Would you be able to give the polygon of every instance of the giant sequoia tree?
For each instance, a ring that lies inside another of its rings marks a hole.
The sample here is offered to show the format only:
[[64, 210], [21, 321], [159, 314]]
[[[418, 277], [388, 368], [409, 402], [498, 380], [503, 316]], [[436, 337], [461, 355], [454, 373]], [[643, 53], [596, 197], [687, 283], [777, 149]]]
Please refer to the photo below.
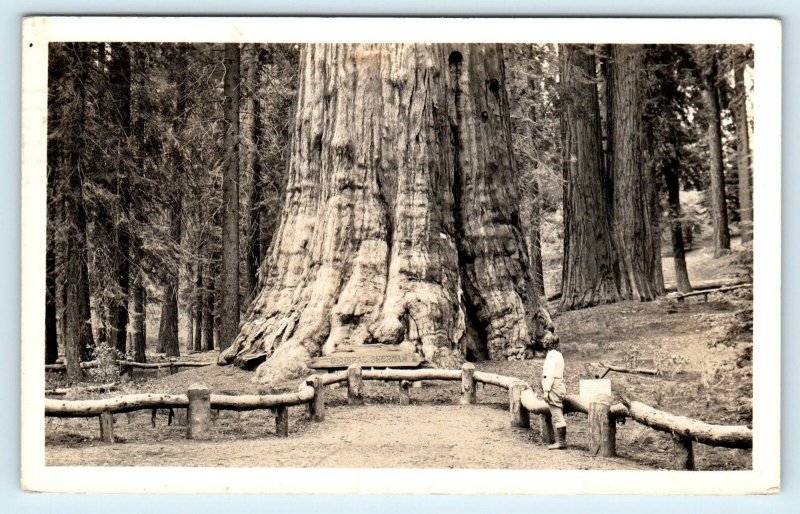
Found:
[[564, 254], [562, 280], [562, 308], [573, 309], [621, 300], [611, 216], [610, 179], [607, 173], [601, 138], [599, 105], [593, 49], [584, 45], [561, 45], [559, 57], [562, 88], [561, 92], [564, 183]]
[[256, 379], [269, 387], [307, 373], [306, 362], [313, 355], [330, 353], [340, 347], [374, 343], [395, 344], [421, 354], [434, 365], [453, 366], [467, 357], [520, 358], [544, 330], [539, 320], [518, 213], [502, 52], [498, 45], [310, 45], [302, 52], [299, 93], [292, 137], [288, 184], [280, 227], [262, 270], [262, 287], [250, 307], [235, 343], [220, 355], [220, 364], [233, 362], [246, 369], [260, 364]]
[[643, 61], [643, 45], [610, 45], [610, 91], [611, 173], [613, 184], [613, 220], [619, 256], [622, 291], [624, 297], [647, 302], [663, 292], [663, 282], [660, 271], [661, 267], [660, 246], [655, 244], [653, 221], [657, 206], [652, 168], [646, 165], [643, 116], [644, 112]]

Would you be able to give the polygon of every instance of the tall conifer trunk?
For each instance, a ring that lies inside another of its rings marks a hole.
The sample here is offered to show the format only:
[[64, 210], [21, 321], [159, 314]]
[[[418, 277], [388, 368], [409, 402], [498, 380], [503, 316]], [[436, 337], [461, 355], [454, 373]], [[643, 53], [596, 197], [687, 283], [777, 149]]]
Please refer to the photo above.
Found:
[[704, 86], [702, 94], [708, 124], [707, 131], [707, 141], [709, 153], [709, 173], [710, 183], [709, 192], [710, 208], [714, 232], [714, 243], [715, 257], [721, 256], [725, 250], [730, 249], [730, 234], [728, 224], [723, 157], [722, 153], [720, 104], [718, 88], [718, 68], [716, 50], [713, 46], [707, 45], [704, 49], [703, 76]]
[[564, 189], [564, 211], [565, 235], [561, 290], [562, 294], [561, 307], [568, 310], [616, 301], [620, 299], [611, 215], [611, 207], [607, 193], [610, 186], [605, 167], [601, 138], [599, 106], [593, 49], [582, 45], [561, 45], [559, 55], [561, 86]]
[[749, 132], [747, 112], [747, 93], [744, 81], [744, 73], [746, 65], [745, 50], [740, 48], [734, 48], [733, 52], [734, 68], [734, 78], [735, 96], [732, 110], [736, 133], [736, 147], [738, 182], [738, 196], [740, 213], [741, 243], [747, 243], [752, 241], [753, 227], [752, 191], [750, 171], [750, 157]]
[[[458, 366], [467, 352], [488, 354], [491, 358], [519, 358], [552, 324], [538, 330], [537, 298], [532, 289], [527, 252], [519, 223], [502, 52], [498, 45], [318, 45], [308, 45], [302, 53], [298, 102], [290, 152], [289, 180], [280, 227], [264, 267], [263, 286], [248, 310], [241, 331], [234, 344], [220, 355], [220, 363], [235, 362], [246, 369], [260, 364], [255, 379], [270, 388], [309, 373], [305, 363], [312, 356], [366, 344], [393, 344], [419, 353], [435, 366]], [[480, 335], [471, 341], [468, 333]]]
[[610, 63], [611, 159], [613, 182], [613, 221], [620, 266], [621, 290], [623, 297], [641, 301], [653, 300], [663, 289], [663, 283], [659, 283], [660, 272], [655, 268], [661, 265], [660, 253], [656, 248], [653, 230], [653, 186], [651, 174], [646, 165], [646, 156], [643, 145], [643, 88], [642, 83], [643, 61], [643, 45], [610, 45]]
[[223, 169], [222, 226], [222, 266], [221, 289], [220, 334], [219, 349], [223, 350], [229, 347], [238, 334], [239, 324], [239, 129], [240, 48], [238, 44], [225, 44], [224, 114], [226, 126], [225, 145], [225, 165]]

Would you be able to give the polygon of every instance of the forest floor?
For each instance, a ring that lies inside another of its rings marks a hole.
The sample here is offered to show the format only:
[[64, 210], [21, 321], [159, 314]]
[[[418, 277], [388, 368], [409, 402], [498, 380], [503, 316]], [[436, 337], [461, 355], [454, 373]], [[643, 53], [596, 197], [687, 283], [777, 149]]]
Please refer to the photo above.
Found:
[[[510, 427], [506, 392], [492, 386], [479, 387], [477, 406], [459, 406], [460, 384], [429, 382], [411, 390], [411, 406], [399, 406], [397, 384], [364, 382], [365, 406], [347, 407], [345, 387], [331, 389], [324, 423], [309, 423], [302, 408], [290, 408], [290, 437], [277, 438], [273, 416], [268, 410], [241, 414], [221, 412], [215, 423], [213, 441], [201, 442], [185, 440], [186, 426], [168, 425], [166, 413], [160, 413], [153, 428], [149, 411], [115, 416], [115, 433], [119, 443], [100, 443], [97, 419], [46, 419], [46, 465], [155, 466], [379, 467], [570, 469], [657, 469], [670, 467], [672, 438], [631, 421], [617, 427], [618, 459], [589, 457], [586, 415], [567, 415], [569, 451], [549, 452], [542, 444], [537, 422], [528, 430]], [[659, 369], [658, 376], [609, 373], [614, 387], [623, 387], [636, 398], [664, 411], [721, 424], [752, 424], [752, 337], [738, 323], [736, 313], [751, 302], [749, 289], [711, 295], [706, 303], [699, 296], [680, 303], [670, 297], [647, 303], [626, 302], [553, 314], [566, 362], [566, 381], [569, 394], [578, 394], [579, 379], [595, 377], [594, 362]], [[202, 382], [218, 393], [257, 393], [251, 374], [233, 367], [192, 368], [172, 375], [149, 372], [136, 375], [120, 389], [124, 392], [185, 392], [191, 383]], [[692, 280], [731, 278], [741, 273], [739, 252], [715, 260], [701, 248], [686, 255]], [[751, 469], [751, 451], [695, 446], [696, 469]], [[479, 363], [477, 368], [523, 379], [537, 387], [543, 359], [524, 361]], [[189, 354], [186, 359], [214, 360], [215, 354]], [[664, 259], [665, 280], [670, 283], [672, 259]], [[60, 378], [48, 376], [48, 387]]]

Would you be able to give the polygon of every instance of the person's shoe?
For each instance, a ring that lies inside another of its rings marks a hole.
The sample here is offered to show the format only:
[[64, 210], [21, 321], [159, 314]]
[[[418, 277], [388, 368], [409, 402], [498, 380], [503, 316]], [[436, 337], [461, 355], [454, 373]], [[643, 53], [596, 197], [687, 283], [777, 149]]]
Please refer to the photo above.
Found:
[[556, 430], [556, 442], [548, 446], [548, 450], [555, 450], [566, 449], [567, 445], [566, 444], [566, 427], [558, 427]]

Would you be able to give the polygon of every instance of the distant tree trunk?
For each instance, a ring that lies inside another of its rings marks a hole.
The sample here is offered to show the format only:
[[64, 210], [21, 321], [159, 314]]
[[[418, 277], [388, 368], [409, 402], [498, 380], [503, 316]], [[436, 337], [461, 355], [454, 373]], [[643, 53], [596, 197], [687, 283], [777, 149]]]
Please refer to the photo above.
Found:
[[[66, 145], [67, 159], [67, 194], [65, 195], [66, 251], [67, 258], [64, 279], [66, 284], [65, 315], [65, 355], [67, 363], [67, 374], [70, 379], [76, 380], [84, 376], [79, 362], [91, 359], [91, 349], [94, 345], [91, 322], [89, 279], [87, 260], [87, 215], [84, 203], [83, 190], [84, 148], [81, 131], [72, 131]], [[88, 52], [87, 44], [79, 43], [68, 44], [68, 52], [75, 60], [71, 63], [76, 75], [73, 79], [72, 88], [74, 99], [72, 103], [74, 111], [69, 114], [67, 122], [81, 124], [85, 118], [86, 92], [85, 85], [88, 79]]]
[[[180, 356], [179, 337], [179, 311], [178, 302], [179, 280], [179, 270], [176, 268], [169, 271], [165, 280], [164, 295], [162, 303], [161, 318], [159, 337], [159, 343], [167, 357]], [[169, 222], [171, 238], [176, 244], [180, 244], [181, 236], [182, 201], [180, 194], [169, 211]], [[175, 168], [181, 169], [180, 165]]]
[[[203, 319], [204, 303], [202, 261], [198, 259], [196, 267], [195, 296], [194, 330], [193, 345], [194, 351], [202, 351], [202, 332], [204, 320]], [[198, 244], [198, 257], [202, 256], [202, 246]]]
[[[51, 207], [48, 211], [48, 221], [46, 249], [46, 291], [45, 314], [45, 364], [50, 364], [55, 363], [58, 357], [58, 343], [56, 309], [56, 297], [57, 293], [56, 282], [56, 256], [55, 247], [54, 226], [57, 220], [50, 218], [55, 216]], [[52, 194], [52, 188], [48, 187], [49, 192], [50, 197]], [[48, 186], [52, 180], [52, 176], [48, 182]]]
[[[521, 358], [536, 340], [538, 302], [531, 285], [528, 256], [519, 223], [502, 52], [498, 45], [318, 45], [304, 47], [287, 191], [280, 228], [264, 267], [264, 285], [249, 309], [240, 334], [233, 345], [220, 355], [220, 363], [235, 362], [246, 369], [260, 363], [256, 378], [268, 389], [309, 372], [305, 364], [310, 356], [330, 353], [341, 347], [375, 343], [392, 344], [422, 354], [433, 366], [458, 366], [467, 351], [482, 348], [492, 358]], [[482, 339], [469, 342], [467, 323]]]
[[662, 213], [660, 198], [660, 189], [654, 161], [654, 138], [652, 125], [647, 120], [643, 120], [644, 129], [642, 138], [643, 150], [643, 168], [647, 202], [645, 203], [646, 215], [650, 222], [653, 262], [650, 268], [652, 274], [651, 279], [656, 297], [665, 294], [661, 253], [662, 247], [661, 237], [662, 233], [661, 221]]
[[608, 201], [608, 177], [604, 168], [600, 128], [599, 107], [595, 73], [595, 59], [591, 49], [581, 45], [561, 45], [559, 54], [561, 82], [563, 158], [565, 187], [564, 192], [564, 251], [561, 292], [561, 308], [569, 310], [620, 300], [611, 216], [611, 206]]
[[223, 169], [222, 271], [221, 288], [220, 336], [219, 349], [223, 350], [229, 347], [238, 334], [239, 326], [239, 96], [240, 74], [240, 52], [238, 44], [225, 44], [224, 112], [226, 125], [225, 148], [225, 165]]
[[528, 248], [530, 259], [530, 265], [534, 292], [541, 297], [545, 296], [542, 256], [541, 243], [541, 206], [539, 194], [538, 179], [535, 178], [533, 182], [533, 192], [534, 198], [532, 211], [534, 219], [531, 220], [528, 239]]
[[210, 351], [214, 350], [215, 315], [215, 289], [214, 268], [209, 264], [205, 278], [204, 310], [202, 318], [203, 323], [202, 330], [202, 346], [204, 351]]
[[684, 293], [692, 291], [685, 258], [685, 248], [683, 235], [682, 218], [680, 199], [679, 169], [680, 163], [673, 162], [663, 168], [668, 196], [671, 238], [673, 253], [673, 260], [678, 292]]
[[738, 190], [741, 232], [741, 242], [744, 244], [752, 241], [753, 216], [752, 203], [752, 192], [750, 172], [750, 154], [747, 109], [747, 93], [744, 82], [744, 72], [746, 65], [746, 60], [743, 54], [746, 50], [735, 48], [733, 52], [734, 60], [734, 78], [735, 96], [732, 110], [736, 132], [736, 147], [738, 179]]
[[116, 174], [116, 192], [119, 199], [120, 219], [118, 219], [114, 228], [114, 239], [116, 256], [114, 260], [115, 268], [115, 277], [119, 291], [112, 302], [111, 313], [111, 340], [118, 352], [126, 354], [127, 332], [129, 317], [128, 309], [130, 284], [130, 212], [131, 206], [130, 183], [130, 170], [125, 160], [129, 147], [127, 139], [131, 134], [131, 65], [130, 52], [126, 46], [120, 43], [111, 43], [111, 62], [109, 66], [110, 90], [114, 104], [113, 115], [117, 126], [119, 139], [117, 143]]
[[714, 257], [720, 257], [724, 251], [730, 249], [730, 233], [729, 233], [721, 136], [721, 122], [718, 83], [718, 71], [716, 51], [713, 46], [709, 45], [704, 48], [706, 61], [703, 65], [704, 86], [702, 90], [702, 95], [708, 122], [707, 135], [707, 141], [710, 161], [709, 165], [710, 185], [709, 197], [710, 201], [710, 208], [714, 230]]
[[[133, 290], [133, 358], [135, 362], [146, 362], [146, 307], [147, 303], [146, 290], [144, 280], [144, 272], [140, 269], [136, 274]], [[140, 252], [137, 251], [137, 262], [141, 262]]]
[[260, 122], [259, 98], [257, 97], [260, 73], [258, 58], [259, 50], [257, 44], [242, 45], [241, 59], [244, 78], [242, 83], [240, 101], [242, 105], [240, 122], [242, 135], [239, 148], [242, 159], [243, 170], [241, 170], [244, 202], [241, 241], [243, 265], [242, 281], [243, 297], [245, 302], [249, 302], [256, 287], [259, 249], [253, 245], [259, 241], [252, 236], [258, 231], [258, 215], [257, 206], [261, 186], [260, 169], [258, 154], [258, 134]]
[[[145, 274], [142, 268], [143, 257], [141, 236], [133, 229], [131, 197], [130, 189], [132, 185], [129, 180], [127, 185], [128, 225], [128, 233], [132, 240], [131, 248], [127, 252], [134, 267], [134, 274], [132, 290], [132, 310], [130, 322], [132, 326], [132, 348], [134, 362], [146, 362], [146, 314], [147, 296], [145, 284]], [[131, 49], [131, 126], [132, 154], [134, 161], [134, 170], [138, 173], [144, 173], [144, 158], [146, 141], [145, 132], [145, 118], [149, 115], [143, 101], [147, 93], [145, 84], [146, 62], [144, 51], [137, 45], [133, 45]]]
[[613, 175], [613, 222], [619, 256], [622, 295], [626, 298], [642, 301], [653, 300], [663, 287], [656, 283], [657, 273], [654, 266], [660, 266], [660, 256], [656, 252], [652, 230], [652, 192], [646, 170], [643, 142], [643, 89], [642, 85], [643, 53], [642, 45], [625, 44], [610, 46], [610, 59], [611, 99], [610, 104], [612, 132], [611, 144]]

